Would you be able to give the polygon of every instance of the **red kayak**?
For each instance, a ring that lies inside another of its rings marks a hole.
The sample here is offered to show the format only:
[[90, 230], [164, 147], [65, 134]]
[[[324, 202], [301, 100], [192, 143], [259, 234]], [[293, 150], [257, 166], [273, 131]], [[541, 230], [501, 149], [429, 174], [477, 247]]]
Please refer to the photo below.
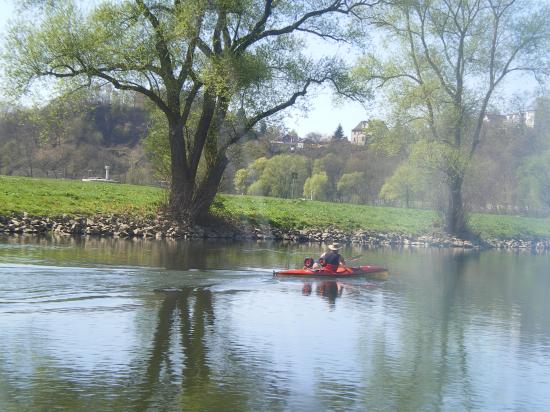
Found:
[[378, 279], [385, 279], [388, 275], [388, 270], [384, 267], [372, 265], [363, 265], [363, 266], [343, 268], [341, 267], [335, 272], [324, 269], [315, 270], [313, 269], [291, 269], [280, 271], [275, 271], [274, 276], [292, 276], [315, 277], [341, 278], [350, 277], [367, 276]]

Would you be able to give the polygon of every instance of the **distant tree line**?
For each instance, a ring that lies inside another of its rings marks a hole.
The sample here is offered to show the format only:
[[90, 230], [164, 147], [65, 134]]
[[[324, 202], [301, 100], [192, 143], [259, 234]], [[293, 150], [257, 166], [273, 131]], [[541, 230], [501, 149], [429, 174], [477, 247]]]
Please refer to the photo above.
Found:
[[113, 177], [125, 182], [134, 183], [150, 183], [156, 180], [142, 142], [149, 128], [149, 114], [141, 99], [137, 96], [118, 94], [103, 90], [99, 92], [62, 97], [53, 100], [43, 107], [3, 107], [0, 113], [0, 174], [36, 177], [66, 178], [77, 179], [91, 175], [104, 177], [104, 165], [110, 165]]
[[[431, 151], [423, 139], [425, 129], [413, 123], [388, 125], [375, 121], [367, 146], [352, 145], [347, 139], [328, 138], [323, 145], [312, 145], [292, 151], [288, 146], [271, 144], [288, 133], [280, 124], [262, 122], [227, 153], [229, 161], [220, 186], [221, 192], [363, 204], [388, 204], [396, 206], [438, 208], [445, 205], [445, 188], [437, 171], [427, 166], [424, 156]], [[110, 90], [55, 99], [42, 107], [3, 107], [0, 113], [0, 174], [39, 177], [80, 179], [89, 175], [103, 176], [105, 165], [110, 165], [115, 178], [124, 182], [142, 184], [157, 184], [170, 180], [169, 152], [150, 106], [138, 96], [118, 93]], [[521, 123], [515, 125], [488, 121], [482, 126], [483, 140], [471, 163], [464, 180], [464, 200], [467, 210], [534, 215], [549, 215], [550, 208], [550, 99], [540, 98], [535, 102], [536, 116], [535, 127], [531, 128]]]
[[[239, 168], [229, 167], [224, 182], [224, 191], [232, 193], [355, 203], [381, 203], [407, 207], [445, 208], [446, 189], [439, 171], [429, 167], [424, 157], [431, 151], [423, 137], [427, 130], [413, 123], [378, 128], [365, 147], [353, 145], [346, 140], [332, 140], [329, 145], [316, 149], [307, 148], [293, 152], [273, 151], [266, 136], [261, 136], [242, 145], [238, 164], [246, 166]], [[550, 208], [550, 99], [538, 98], [535, 105], [537, 119], [535, 127], [531, 128], [522, 123], [485, 122], [482, 127], [483, 141], [472, 160], [464, 181], [464, 202], [468, 211], [490, 211], [502, 213], [520, 213], [530, 215], [549, 215]]]

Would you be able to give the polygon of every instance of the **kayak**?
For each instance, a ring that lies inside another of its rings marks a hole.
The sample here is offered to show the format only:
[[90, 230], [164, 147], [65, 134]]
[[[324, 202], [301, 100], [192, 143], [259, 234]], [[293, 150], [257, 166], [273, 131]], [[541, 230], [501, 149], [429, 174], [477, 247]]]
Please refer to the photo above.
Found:
[[274, 276], [291, 276], [314, 277], [341, 278], [366, 276], [378, 279], [386, 279], [388, 275], [388, 270], [384, 267], [372, 265], [365, 265], [361, 266], [344, 268], [340, 267], [336, 272], [330, 271], [326, 269], [320, 269], [316, 270], [312, 269], [291, 269], [279, 271], [274, 271]]

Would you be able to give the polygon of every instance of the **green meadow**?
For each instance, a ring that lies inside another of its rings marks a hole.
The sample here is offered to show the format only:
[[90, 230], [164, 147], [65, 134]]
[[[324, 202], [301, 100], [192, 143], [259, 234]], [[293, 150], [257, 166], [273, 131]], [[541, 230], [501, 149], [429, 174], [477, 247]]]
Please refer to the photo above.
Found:
[[[233, 195], [219, 195], [212, 208], [213, 214], [229, 221], [252, 225], [267, 225], [283, 229], [334, 228], [345, 230], [361, 230], [421, 235], [439, 231], [439, 217], [434, 211], [388, 207], [321, 202], [305, 200]], [[152, 216], [167, 200], [167, 192], [163, 189], [153, 187], [121, 184], [112, 184], [63, 180], [0, 176], [0, 216], [26, 212], [34, 216], [51, 217], [63, 215], [129, 214], [136, 216]], [[473, 231], [482, 237], [515, 238], [550, 238], [550, 219], [488, 214], [471, 214], [469, 222]]]

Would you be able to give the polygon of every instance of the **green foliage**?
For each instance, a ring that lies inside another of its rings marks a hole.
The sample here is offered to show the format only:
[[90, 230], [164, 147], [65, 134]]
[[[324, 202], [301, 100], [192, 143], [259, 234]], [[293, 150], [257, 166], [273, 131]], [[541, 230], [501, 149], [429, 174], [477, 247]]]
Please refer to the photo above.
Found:
[[250, 179], [254, 180], [258, 180], [261, 176], [269, 161], [270, 160], [265, 157], [261, 157], [257, 159], [249, 166], [249, 175]]
[[[246, 224], [268, 224], [287, 229], [316, 228], [339, 228], [345, 230], [361, 229], [370, 231], [391, 232], [420, 235], [432, 232], [437, 216], [434, 212], [426, 210], [366, 206], [298, 200], [289, 200], [265, 197], [221, 195], [211, 211], [224, 219], [241, 221]], [[0, 215], [27, 212], [34, 216], [85, 215], [116, 213], [117, 214], [128, 213], [137, 217], [154, 215], [166, 196], [166, 190], [144, 186], [123, 185], [47, 179], [36, 179], [0, 176]], [[517, 237], [550, 238], [550, 219], [530, 218], [483, 214], [471, 214], [470, 225], [483, 238], [491, 237], [510, 238]]]
[[151, 110], [151, 121], [147, 136], [144, 140], [144, 146], [157, 176], [162, 180], [168, 182], [171, 180], [171, 172], [170, 168], [171, 160], [171, 155], [169, 142], [166, 138], [168, 131], [168, 125], [165, 116], [158, 110]]
[[526, 158], [523, 163], [518, 169], [518, 199], [519, 203], [528, 208], [548, 210], [550, 207], [550, 150], [546, 150], [540, 154]]
[[248, 195], [257, 196], [265, 196], [269, 195], [270, 191], [270, 188], [268, 184], [263, 180], [259, 180], [254, 182], [248, 187], [247, 192]]
[[300, 196], [305, 180], [309, 176], [310, 164], [309, 160], [303, 156], [279, 155], [272, 158], [267, 161], [258, 181], [260, 181], [264, 187], [269, 188], [266, 194], [274, 197], [289, 198]]
[[297, 155], [286, 154], [275, 156], [269, 159], [262, 157], [257, 159], [246, 169], [242, 169], [238, 171], [235, 177], [235, 185], [241, 189], [240, 192], [245, 192], [251, 195], [266, 195], [285, 198], [299, 196], [302, 190], [305, 181], [310, 172], [310, 162], [306, 157]]
[[404, 201], [408, 208], [410, 200], [419, 200], [429, 198], [425, 195], [430, 192], [429, 175], [426, 171], [414, 166], [411, 162], [405, 162], [398, 167], [394, 173], [383, 185], [380, 192], [380, 197], [389, 200], [395, 200]]
[[370, 136], [369, 141], [369, 148], [376, 152], [384, 154], [388, 156], [396, 156], [402, 153], [406, 153], [409, 149], [409, 145], [413, 144], [414, 138], [409, 128], [399, 123], [389, 129], [385, 122], [375, 119], [370, 121], [368, 131]]
[[[337, 182], [346, 166], [347, 156], [342, 153], [337, 154], [332, 152], [319, 159], [315, 160], [313, 168], [313, 174], [325, 172], [328, 178], [328, 191], [331, 195], [328, 200], [335, 200], [334, 196], [337, 192], [337, 187], [336, 189]], [[340, 144], [336, 145], [340, 147]], [[331, 145], [335, 146], [336, 144]]]
[[341, 200], [354, 203], [361, 203], [365, 201], [367, 197], [367, 181], [363, 172], [344, 173], [338, 181], [337, 186], [338, 195]]
[[344, 132], [341, 124], [339, 124], [332, 137], [333, 140], [337, 141], [344, 140], [345, 138]]
[[327, 192], [329, 188], [328, 178], [325, 172], [314, 174], [306, 179], [303, 188], [303, 195], [311, 200], [325, 200], [329, 197]]
[[237, 192], [237, 193], [244, 194], [248, 185], [249, 185], [249, 173], [247, 169], [240, 169], [236, 171], [234, 178], [234, 185]]
[[424, 168], [430, 172], [441, 173], [450, 181], [456, 178], [462, 178], [465, 174], [470, 161], [469, 155], [464, 153], [460, 148], [457, 148], [444, 142], [430, 141], [427, 139], [421, 139], [412, 146], [411, 151], [410, 160], [413, 164]]

